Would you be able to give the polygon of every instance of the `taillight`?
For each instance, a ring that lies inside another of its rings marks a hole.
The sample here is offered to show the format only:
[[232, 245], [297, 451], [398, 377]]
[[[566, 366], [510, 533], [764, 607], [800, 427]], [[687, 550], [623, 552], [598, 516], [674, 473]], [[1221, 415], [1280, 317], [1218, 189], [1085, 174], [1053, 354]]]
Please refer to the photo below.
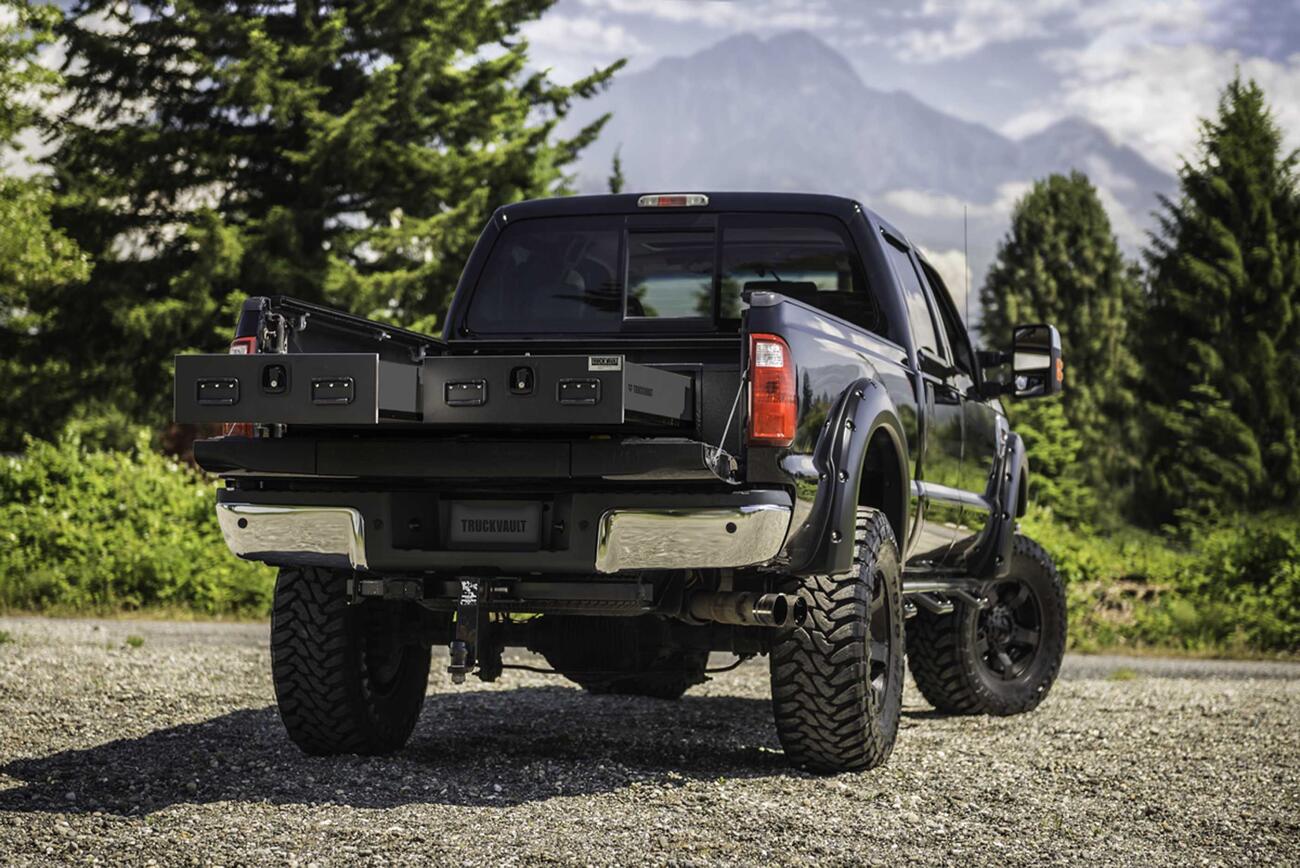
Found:
[[[256, 353], [257, 349], [257, 338], [253, 336], [236, 338], [230, 345], [229, 354], [238, 355], [246, 355]], [[254, 437], [254, 432], [252, 423], [227, 423], [223, 430], [224, 436], [245, 437]]]
[[752, 334], [750, 338], [750, 404], [748, 442], [753, 445], [786, 447], [794, 441], [797, 413], [796, 381], [794, 365], [789, 346], [781, 337], [769, 334]]

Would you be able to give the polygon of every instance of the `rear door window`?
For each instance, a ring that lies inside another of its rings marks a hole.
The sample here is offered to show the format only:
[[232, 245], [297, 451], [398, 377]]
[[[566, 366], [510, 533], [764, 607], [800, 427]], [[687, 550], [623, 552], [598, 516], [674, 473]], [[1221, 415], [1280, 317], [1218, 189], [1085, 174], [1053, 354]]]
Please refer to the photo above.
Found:
[[973, 379], [975, 375], [975, 365], [972, 350], [967, 333], [958, 316], [950, 294], [938, 273], [926, 263], [922, 262], [923, 271], [937, 305], [955, 365]]
[[890, 237], [886, 236], [885, 249], [902, 287], [913, 336], [918, 349], [928, 350], [936, 356], [940, 356], [940, 346], [935, 326], [922, 284], [913, 264], [910, 254], [906, 248], [902, 248]]

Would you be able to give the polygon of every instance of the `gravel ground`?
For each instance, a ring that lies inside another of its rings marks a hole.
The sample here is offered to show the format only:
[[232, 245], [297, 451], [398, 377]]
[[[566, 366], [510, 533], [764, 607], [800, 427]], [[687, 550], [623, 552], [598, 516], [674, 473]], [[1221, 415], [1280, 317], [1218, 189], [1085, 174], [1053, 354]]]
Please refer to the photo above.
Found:
[[392, 759], [307, 759], [285, 740], [273, 704], [265, 626], [0, 618], [11, 640], [0, 645], [0, 863], [222, 864], [457, 863], [624, 863], [1143, 864], [1300, 864], [1300, 665], [1070, 657], [1063, 679], [1037, 713], [1012, 719], [937, 717], [909, 683], [899, 743], [887, 768], [821, 779], [788, 769], [771, 727], [765, 661], [753, 661], [694, 690], [680, 703], [585, 695], [555, 677], [510, 671], [500, 682], [455, 688], [436, 670], [423, 716], [408, 749]]

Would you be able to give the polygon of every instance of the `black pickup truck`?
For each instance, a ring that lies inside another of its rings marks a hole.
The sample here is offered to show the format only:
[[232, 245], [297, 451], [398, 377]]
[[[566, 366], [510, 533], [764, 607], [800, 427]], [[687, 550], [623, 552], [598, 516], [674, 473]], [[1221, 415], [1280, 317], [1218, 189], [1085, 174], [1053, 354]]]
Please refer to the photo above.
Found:
[[433, 644], [448, 646], [452, 680], [499, 677], [505, 647], [527, 647], [588, 691], [674, 699], [705, 679], [710, 652], [769, 656], [776, 731], [792, 763], [821, 772], [874, 767], [887, 759], [897, 735], [905, 655], [924, 697], [944, 712], [1010, 714], [1035, 708], [1058, 675], [1067, 621], [1061, 583], [1047, 554], [1015, 529], [1026, 503], [1027, 465], [1022, 441], [1009, 428], [999, 398], [1051, 395], [1061, 388], [1060, 342], [1054, 327], [1030, 324], [1015, 330], [1002, 351], [976, 352], [939, 275], [901, 232], [853, 200], [817, 195], [694, 193], [581, 197], [518, 203], [496, 211], [466, 266], [439, 339], [280, 296], [247, 300], [229, 354], [177, 357], [174, 414], [181, 423], [226, 423], [225, 436], [195, 442], [196, 461], [226, 480], [215, 509], [234, 554], [278, 566], [272, 625], [273, 676], [280, 712], [292, 741], [313, 754], [391, 752], [406, 743], [424, 703]]

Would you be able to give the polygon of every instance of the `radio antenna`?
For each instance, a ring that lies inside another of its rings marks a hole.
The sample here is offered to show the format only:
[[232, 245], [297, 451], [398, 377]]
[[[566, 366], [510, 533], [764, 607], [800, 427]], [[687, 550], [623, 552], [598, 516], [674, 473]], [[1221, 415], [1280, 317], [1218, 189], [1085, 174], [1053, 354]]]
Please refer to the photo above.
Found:
[[970, 312], [971, 305], [970, 290], [970, 277], [968, 251], [968, 206], [963, 203], [963, 255], [966, 319], [966, 327], [968, 331], [972, 328]]

